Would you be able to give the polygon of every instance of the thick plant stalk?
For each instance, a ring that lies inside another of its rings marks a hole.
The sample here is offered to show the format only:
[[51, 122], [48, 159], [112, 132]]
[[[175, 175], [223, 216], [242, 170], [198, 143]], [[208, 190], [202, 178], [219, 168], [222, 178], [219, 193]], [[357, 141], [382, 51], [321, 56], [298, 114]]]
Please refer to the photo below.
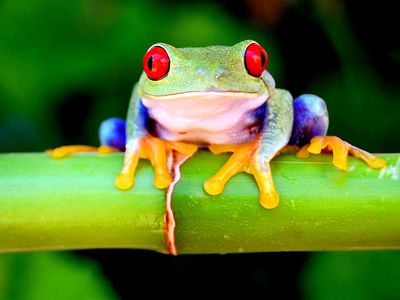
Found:
[[[360, 161], [349, 157], [349, 172], [338, 171], [330, 162], [331, 155], [321, 155], [302, 160], [296, 159], [292, 153], [275, 158], [271, 165], [277, 190], [281, 197], [281, 204], [273, 210], [266, 210], [259, 205], [257, 185], [249, 174], [239, 174], [230, 181], [222, 195], [210, 196], [203, 191], [202, 182], [216, 172], [228, 156], [216, 156], [206, 151], [201, 151], [182, 166], [182, 178], [174, 191], [172, 204], [176, 221], [176, 239], [178, 253], [221, 253], [277, 251], [379, 249], [400, 249], [400, 154], [387, 154], [379, 156], [388, 160], [389, 167], [383, 170], [372, 170]], [[46, 154], [0, 154], [0, 252], [42, 250], [100, 248], [140, 248], [166, 252], [164, 233], [165, 193], [152, 186], [153, 173], [148, 162], [141, 163], [136, 175], [135, 187], [129, 191], [124, 192], [114, 188], [114, 180], [120, 169], [123, 158], [122, 154], [101, 155], [83, 154], [60, 160], [53, 160]]]

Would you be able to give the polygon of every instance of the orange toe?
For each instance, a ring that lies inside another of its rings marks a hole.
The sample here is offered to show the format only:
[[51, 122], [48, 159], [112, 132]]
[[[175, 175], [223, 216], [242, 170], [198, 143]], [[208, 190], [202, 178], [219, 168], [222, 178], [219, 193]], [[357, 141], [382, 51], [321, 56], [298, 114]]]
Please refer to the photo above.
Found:
[[73, 154], [76, 153], [89, 152], [93, 152], [97, 151], [97, 147], [82, 145], [69, 145], [67, 146], [63, 146], [56, 148], [52, 150], [47, 150], [46, 152], [50, 154], [52, 158], [57, 159], [63, 158]]

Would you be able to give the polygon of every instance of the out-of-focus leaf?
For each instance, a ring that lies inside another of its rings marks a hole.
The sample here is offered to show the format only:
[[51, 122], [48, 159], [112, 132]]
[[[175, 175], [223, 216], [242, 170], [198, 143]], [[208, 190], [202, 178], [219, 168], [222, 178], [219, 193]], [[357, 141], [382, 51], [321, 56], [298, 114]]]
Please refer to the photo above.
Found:
[[65, 252], [52, 252], [54, 253], [6, 254], [0, 255], [0, 299], [5, 300], [35, 300], [52, 299], [56, 300], [85, 299], [91, 299], [108, 300], [117, 298], [109, 284], [102, 275], [97, 265], [93, 262], [73, 255]]
[[400, 293], [399, 277], [400, 263], [400, 253], [396, 252], [347, 252], [343, 253], [337, 252], [318, 253], [313, 255], [304, 271], [302, 288], [306, 299], [315, 300], [376, 300], [380, 299], [391, 300], [399, 299]]
[[392, 130], [399, 127], [400, 114], [399, 95], [400, 87], [388, 84], [382, 80], [382, 76], [370, 65], [368, 57], [359, 42], [352, 27], [342, 1], [315, 1], [315, 15], [332, 43], [341, 60], [341, 71], [327, 76], [318, 78], [311, 86], [311, 90], [316, 91], [327, 100], [328, 108], [330, 115], [330, 134], [338, 135], [360, 147], [373, 152], [398, 152], [400, 141], [399, 135]]

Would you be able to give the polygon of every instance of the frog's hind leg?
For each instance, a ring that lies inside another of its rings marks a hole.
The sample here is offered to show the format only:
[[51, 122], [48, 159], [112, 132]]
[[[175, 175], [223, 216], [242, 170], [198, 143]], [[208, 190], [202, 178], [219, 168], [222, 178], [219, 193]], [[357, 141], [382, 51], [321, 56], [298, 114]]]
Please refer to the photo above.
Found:
[[385, 161], [377, 157], [346, 142], [335, 136], [326, 136], [329, 121], [327, 109], [324, 100], [319, 97], [314, 95], [307, 94], [299, 97], [294, 101], [294, 121], [292, 133], [289, 145], [295, 145], [301, 147], [296, 156], [300, 158], [305, 158], [309, 157], [310, 153], [317, 154], [324, 152], [333, 152], [333, 159], [332, 163], [338, 168], [343, 170], [347, 170], [347, 157], [349, 153], [354, 156], [363, 160], [372, 168], [381, 168], [387, 165]]
[[295, 145], [302, 147], [310, 142], [311, 139], [316, 136], [325, 136], [327, 132], [329, 121], [327, 108], [324, 100], [317, 96], [309, 94], [306, 94], [299, 97], [294, 100], [294, 114], [293, 127], [289, 145]]
[[100, 147], [89, 146], [85, 145], [73, 145], [63, 146], [47, 151], [54, 158], [63, 158], [70, 155], [75, 153], [88, 152], [108, 153], [121, 151], [125, 151], [126, 133], [126, 129], [125, 121], [121, 119], [117, 118], [111, 118], [102, 122], [99, 129], [99, 134], [101, 145]]
[[99, 136], [101, 144], [97, 151], [100, 153], [104, 153], [115, 152], [119, 151], [124, 152], [126, 143], [126, 124], [125, 120], [117, 118], [111, 118], [102, 122], [99, 129]]

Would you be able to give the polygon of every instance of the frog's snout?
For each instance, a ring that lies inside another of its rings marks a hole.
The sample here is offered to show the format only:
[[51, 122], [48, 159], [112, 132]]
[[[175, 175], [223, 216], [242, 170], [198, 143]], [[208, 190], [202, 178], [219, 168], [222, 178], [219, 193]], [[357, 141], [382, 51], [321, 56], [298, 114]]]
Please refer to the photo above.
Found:
[[207, 68], [203, 67], [198, 67], [195, 72], [196, 77], [199, 79], [204, 79], [214, 77], [219, 80], [221, 79], [228, 74], [228, 70], [225, 67], [221, 66], [211, 71]]

